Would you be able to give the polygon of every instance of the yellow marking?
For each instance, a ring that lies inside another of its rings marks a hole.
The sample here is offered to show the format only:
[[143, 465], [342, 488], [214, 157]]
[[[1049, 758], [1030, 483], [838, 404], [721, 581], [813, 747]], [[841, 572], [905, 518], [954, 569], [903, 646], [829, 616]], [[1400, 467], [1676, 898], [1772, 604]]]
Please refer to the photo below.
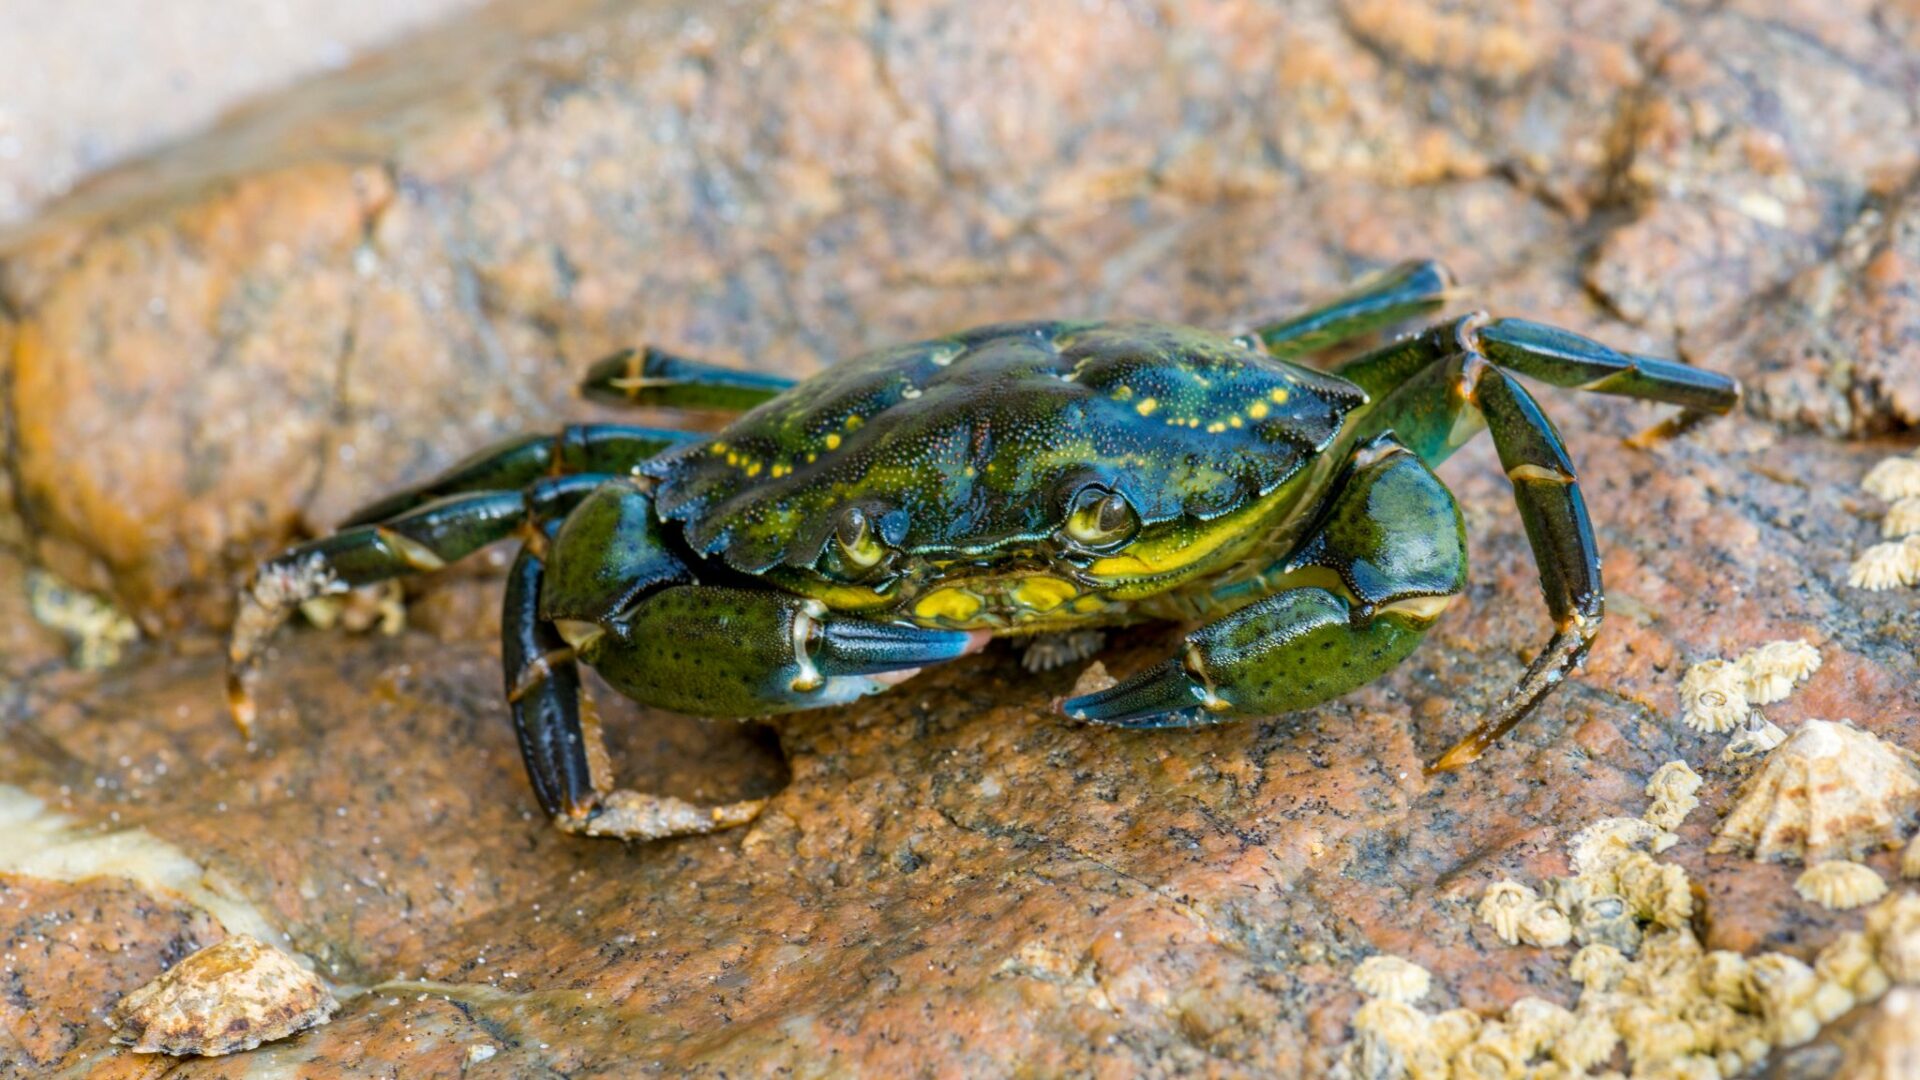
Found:
[[755, 461], [748, 465], [745, 471], [745, 475], [749, 477], [757, 476], [762, 470], [762, 463]]
[[976, 475], [976, 470], [974, 466], [969, 465], [964, 468], [963, 473], [966, 477], [971, 478]]
[[1243, 420], [1237, 415], [1230, 417], [1228, 422], [1231, 427], [1235, 428], [1239, 428], [1243, 426]]
[[920, 598], [914, 605], [914, 614], [918, 617], [928, 619], [944, 619], [954, 622], [964, 622], [978, 614], [982, 606], [980, 598], [959, 588], [948, 587], [935, 590]]
[[1289, 398], [1289, 391], [1284, 388], [1275, 388], [1270, 392], [1269, 396], [1274, 404], [1285, 404]]
[[1226, 423], [1215, 422], [1207, 425], [1206, 430], [1210, 433], [1221, 433], [1225, 431], [1227, 427]]
[[1248, 416], [1254, 420], [1259, 420], [1264, 418], [1269, 414], [1270, 410], [1266, 402], [1262, 401], [1256, 401], [1248, 408]]
[[1197, 418], [1188, 418], [1186, 422], [1188, 427], [1198, 429], [1201, 425], [1201, 421]]
[[811, 464], [817, 462], [817, 454], [810, 452], [806, 456], [807, 462]]
[[1261, 520], [1275, 505], [1292, 495], [1289, 486], [1283, 485], [1261, 500], [1233, 513], [1203, 524], [1198, 535], [1177, 533], [1150, 540], [1139, 540], [1113, 555], [1095, 560], [1087, 570], [1091, 576], [1110, 579], [1137, 579], [1167, 574], [1187, 568], [1207, 558], [1229, 543], [1248, 539], [1248, 522]]
[[738, 454], [734, 452], [729, 452], [726, 456], [726, 461], [729, 466], [738, 466], [740, 463], [740, 458]]
[[771, 478], [779, 478], [791, 472], [791, 467], [784, 464], [776, 463], [770, 471]]
[[829, 450], [837, 449], [842, 443], [842, 437], [837, 433], [830, 433], [825, 436], [825, 446]]
[[1512, 482], [1528, 481], [1540, 481], [1565, 485], [1573, 483], [1575, 478], [1553, 467], [1528, 463], [1517, 466], [1507, 473]]
[[856, 430], [861, 427], [864, 421], [859, 415], [849, 415], [844, 422], [843, 427], [850, 432]]
[[1074, 612], [1082, 614], [1093, 614], [1105, 609], [1105, 601], [1097, 595], [1082, 595], [1073, 600], [1070, 607]]
[[1125, 401], [1130, 400], [1133, 396], [1133, 391], [1131, 387], [1123, 385], [1114, 390], [1112, 397], [1115, 401]]
[[1079, 590], [1074, 584], [1064, 579], [1047, 576], [1034, 576], [1022, 579], [1011, 592], [1012, 599], [1019, 605], [1036, 612], [1049, 611], [1078, 596]]
[[1152, 415], [1157, 409], [1159, 404], [1155, 398], [1149, 397], [1140, 401], [1136, 406], [1136, 410], [1142, 417]]
[[1418, 621], [1430, 622], [1438, 617], [1457, 599], [1456, 595], [1419, 597], [1398, 600], [1382, 605], [1379, 610], [1380, 613], [1397, 612], [1403, 613]]
[[726, 443], [720, 441], [716, 441], [711, 444], [711, 451], [718, 453], [722, 453], [727, 451], [728, 447]]

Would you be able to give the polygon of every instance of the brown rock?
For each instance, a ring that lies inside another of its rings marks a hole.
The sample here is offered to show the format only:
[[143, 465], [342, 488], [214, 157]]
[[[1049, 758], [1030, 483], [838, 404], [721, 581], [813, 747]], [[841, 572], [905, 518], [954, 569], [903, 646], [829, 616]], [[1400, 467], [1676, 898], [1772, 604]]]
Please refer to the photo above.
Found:
[[[17, 242], [0, 275], [24, 518], [17, 548], [130, 602], [164, 637], [118, 671], [41, 673], [5, 711], [0, 777], [88, 821], [163, 837], [338, 981], [368, 986], [333, 1023], [269, 1055], [306, 1075], [830, 1071], [915, 1073], [963, 1051], [979, 1072], [1323, 1074], [1341, 1053], [1359, 958], [1389, 951], [1435, 973], [1434, 1007], [1501, 1008], [1525, 994], [1572, 1000], [1564, 956], [1497, 944], [1470, 914], [1486, 883], [1565, 874], [1565, 839], [1598, 817], [1639, 815], [1651, 771], [1683, 757], [1707, 780], [1671, 858], [1696, 882], [1709, 947], [1813, 952], [1849, 918], [1800, 903], [1788, 869], [1705, 852], [1745, 770], [1677, 721], [1677, 682], [1688, 663], [1786, 637], [1819, 641], [1826, 665], [1769, 718], [1845, 717], [1889, 740], [1920, 747], [1912, 596], [1846, 589], [1845, 556], [1875, 532], [1851, 491], [1885, 446], [1855, 447], [1737, 417], [1649, 451], [1621, 446], [1657, 409], [1543, 390], [1580, 469], [1606, 559], [1611, 616], [1586, 669], [1473, 770], [1427, 779], [1420, 766], [1470, 727], [1544, 639], [1547, 623], [1509, 484], [1484, 440], [1445, 467], [1470, 524], [1474, 585], [1400, 671], [1313, 713], [1175, 734], [1089, 730], [1048, 713], [1074, 673], [1024, 674], [1008, 653], [970, 659], [857, 706], [787, 718], [772, 731], [678, 720], [600, 695], [617, 767], [639, 786], [695, 801], [772, 796], [750, 827], [636, 848], [563, 837], [537, 818], [499, 698], [492, 586], [453, 574], [412, 584], [440, 637], [286, 634], [263, 688], [260, 746], [241, 744], [224, 720], [216, 635], [231, 577], [256, 555], [500, 434], [594, 414], [570, 404], [572, 377], [596, 353], [645, 338], [737, 362], [802, 371], [858, 348], [995, 318], [1127, 311], [1227, 327], [1279, 309], [1362, 268], [1417, 254], [1448, 259], [1478, 302], [1671, 354], [1677, 327], [1696, 357], [1737, 338], [1731, 319], [1823, 262], [1873, 191], [1899, 191], [1914, 52], [1861, 13], [1606, 3], [1468, 9], [1411, 4], [1022, 7], [931, 1], [886, 6], [616, 5], [499, 51], [469, 52], [461, 93], [424, 92], [407, 73], [462, 42], [424, 42], [307, 92], [257, 109], [230, 131], [113, 178]], [[1122, 634], [1101, 661], [1123, 676], [1167, 654], [1166, 632]], [[92, 1025], [36, 1062], [104, 1053], [106, 1027]], [[95, 1013], [151, 972], [70, 996]], [[1875, 254], [1856, 261], [1863, 299], [1893, 272]], [[1769, 99], [1751, 73], [1779, 70], [1793, 82]]]

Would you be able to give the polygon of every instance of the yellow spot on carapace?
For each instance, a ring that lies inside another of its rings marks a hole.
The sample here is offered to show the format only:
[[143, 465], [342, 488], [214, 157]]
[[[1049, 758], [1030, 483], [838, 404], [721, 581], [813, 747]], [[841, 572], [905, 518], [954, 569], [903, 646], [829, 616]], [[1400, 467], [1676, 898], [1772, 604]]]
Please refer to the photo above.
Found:
[[1064, 579], [1047, 576], [1034, 576], [1022, 579], [1011, 592], [1012, 599], [1020, 605], [1036, 612], [1049, 611], [1077, 596], [1080, 590], [1072, 583]]
[[716, 441], [711, 444], [712, 451], [719, 453], [725, 453], [728, 449], [727, 443]]
[[1075, 599], [1070, 606], [1074, 612], [1082, 614], [1091, 614], [1099, 612], [1105, 607], [1105, 603], [1099, 596], [1091, 595], [1083, 595]]
[[864, 422], [862, 417], [855, 415], [849, 415], [845, 420], [843, 425], [846, 430], [850, 432], [856, 430], [861, 427]]
[[1149, 397], [1140, 401], [1136, 406], [1136, 410], [1140, 416], [1151, 416], [1157, 409], [1159, 404], [1155, 398]]
[[1115, 389], [1112, 395], [1113, 399], [1117, 401], [1125, 401], [1130, 400], [1133, 396], [1133, 391], [1131, 387], [1123, 385]]
[[978, 614], [982, 606], [980, 598], [961, 589], [948, 587], [935, 590], [920, 598], [914, 605], [914, 614], [918, 617], [928, 619], [944, 619], [955, 622], [963, 622]]
[[1228, 424], [1234, 428], [1239, 428], [1243, 426], [1243, 420], [1237, 415], [1236, 415], [1229, 418]]
[[1254, 420], [1259, 420], [1264, 418], [1269, 414], [1270, 410], [1266, 402], [1260, 401], [1256, 401], [1248, 408], [1248, 416]]
[[1284, 388], [1275, 388], [1270, 392], [1269, 396], [1274, 404], [1284, 404], [1289, 398], [1289, 391]]
[[774, 478], [778, 478], [786, 475], [792, 471], [791, 466], [784, 464], [775, 464], [770, 471], [770, 476]]
[[966, 477], [971, 478], [976, 475], [976, 470], [974, 466], [969, 465], [964, 468], [963, 473]]
[[837, 433], [830, 433], [826, 435], [824, 440], [826, 448], [830, 450], [836, 449], [841, 445], [842, 437]]
[[762, 463], [755, 461], [749, 464], [745, 471], [745, 476], [752, 477], [759, 475], [763, 468]]
[[1206, 430], [1210, 433], [1223, 433], [1226, 429], [1226, 424], [1219, 422], [1209, 423]]
[[817, 462], [818, 454], [810, 452], [806, 456], [807, 462], [811, 464]]

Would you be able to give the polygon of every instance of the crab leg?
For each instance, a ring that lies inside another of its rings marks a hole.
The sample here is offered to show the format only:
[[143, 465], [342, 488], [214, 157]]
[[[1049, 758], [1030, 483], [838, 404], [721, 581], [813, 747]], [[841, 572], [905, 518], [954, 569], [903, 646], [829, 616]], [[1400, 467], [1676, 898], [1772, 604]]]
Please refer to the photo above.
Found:
[[1411, 261], [1392, 266], [1361, 280], [1343, 294], [1300, 314], [1256, 327], [1254, 332], [1272, 355], [1290, 359], [1321, 350], [1411, 317], [1432, 312], [1443, 304], [1454, 281], [1444, 266], [1434, 261]]
[[566, 426], [557, 433], [516, 436], [482, 449], [422, 484], [384, 498], [353, 513], [342, 524], [342, 528], [383, 521], [435, 499], [464, 492], [508, 491], [519, 489], [544, 477], [578, 473], [629, 473], [642, 462], [673, 445], [700, 437], [694, 433], [615, 424], [583, 424]]
[[1358, 448], [1323, 521], [1301, 547], [1274, 571], [1279, 590], [1187, 635], [1181, 654], [1109, 689], [1063, 701], [1059, 708], [1073, 718], [1136, 728], [1183, 726], [1303, 709], [1351, 691], [1392, 668], [1411, 651], [1465, 583], [1463, 523], [1450, 493], [1422, 462], [1389, 435]]
[[236, 725], [250, 735], [256, 714], [250, 687], [262, 647], [301, 602], [402, 575], [435, 570], [520, 531], [529, 521], [561, 516], [607, 477], [583, 474], [538, 481], [522, 491], [494, 491], [447, 496], [376, 524], [359, 525], [295, 547], [262, 564], [243, 587], [229, 643], [229, 703]]
[[622, 351], [592, 364], [582, 384], [582, 393], [591, 399], [639, 407], [742, 411], [768, 400], [794, 385], [793, 379], [766, 373], [735, 369], [684, 358], [650, 346]]

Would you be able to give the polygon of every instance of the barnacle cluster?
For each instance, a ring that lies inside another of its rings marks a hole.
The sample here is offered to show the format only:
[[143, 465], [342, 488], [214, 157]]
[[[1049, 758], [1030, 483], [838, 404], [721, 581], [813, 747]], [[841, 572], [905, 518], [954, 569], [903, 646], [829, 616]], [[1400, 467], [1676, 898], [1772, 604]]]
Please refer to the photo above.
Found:
[[1896, 456], [1885, 459], [1874, 466], [1862, 481], [1862, 486], [1871, 494], [1891, 503], [1882, 521], [1882, 534], [1885, 540], [1866, 549], [1850, 564], [1848, 577], [1849, 585], [1874, 592], [1920, 583], [1920, 457]]
[[1897, 845], [1920, 812], [1920, 756], [1844, 722], [1809, 720], [1773, 751], [1740, 789], [1709, 850], [1748, 855], [1762, 861], [1804, 861], [1808, 863], [1855, 857], [1875, 848]]
[[[1427, 972], [1395, 958], [1375, 956], [1354, 972], [1355, 984], [1373, 997], [1352, 1018], [1356, 1036], [1339, 1068], [1346, 1077], [1413, 1078], [1617, 1076], [1622, 1056], [1632, 1077], [1731, 1077], [1755, 1068], [1777, 1047], [1800, 1046], [1842, 1013], [1920, 982], [1920, 894], [1888, 896], [1867, 915], [1865, 931], [1839, 934], [1809, 963], [1779, 952], [1753, 955], [1704, 948], [1692, 929], [1692, 887], [1683, 868], [1656, 858], [1676, 840], [1667, 827], [1645, 819], [1611, 818], [1587, 826], [1568, 844], [1575, 875], [1532, 886], [1511, 880], [1491, 884], [1481, 898], [1477, 913], [1507, 943], [1531, 945], [1528, 922], [1543, 908], [1555, 911], [1572, 929], [1569, 974], [1582, 988], [1572, 1008], [1533, 996], [1516, 1001], [1502, 1015], [1485, 1017], [1460, 1009], [1431, 1015], [1410, 1005], [1429, 988]], [[1678, 762], [1658, 769], [1646, 788], [1653, 804], [1647, 815], [1677, 825], [1700, 785], [1697, 775]], [[1828, 888], [1859, 891], [1862, 884], [1844, 863], [1823, 863], [1815, 869]], [[1870, 1052], [1881, 1054], [1905, 1033], [1886, 1028]]]
[[1751, 707], [1780, 701], [1821, 666], [1821, 656], [1814, 646], [1798, 639], [1771, 642], [1747, 651], [1734, 660], [1708, 659], [1692, 666], [1684, 675], [1680, 688], [1683, 722], [1693, 729], [1719, 733], [1766, 722]]

